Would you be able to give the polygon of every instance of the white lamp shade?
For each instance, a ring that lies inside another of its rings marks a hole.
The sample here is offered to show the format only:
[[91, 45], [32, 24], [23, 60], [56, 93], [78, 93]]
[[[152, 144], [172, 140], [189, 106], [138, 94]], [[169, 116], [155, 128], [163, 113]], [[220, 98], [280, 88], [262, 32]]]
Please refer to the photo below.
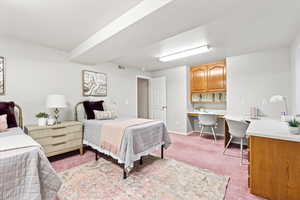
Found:
[[283, 102], [284, 106], [284, 115], [288, 115], [288, 108], [287, 101], [287, 97], [279, 95], [275, 95], [270, 98], [270, 103], [274, 103]]
[[273, 103], [285, 101], [285, 97], [280, 95], [275, 95], [270, 98], [270, 102]]
[[46, 106], [49, 108], [63, 108], [67, 107], [66, 100], [65, 96], [63, 95], [59, 95], [53, 94], [55, 95], [48, 95], [46, 103]]

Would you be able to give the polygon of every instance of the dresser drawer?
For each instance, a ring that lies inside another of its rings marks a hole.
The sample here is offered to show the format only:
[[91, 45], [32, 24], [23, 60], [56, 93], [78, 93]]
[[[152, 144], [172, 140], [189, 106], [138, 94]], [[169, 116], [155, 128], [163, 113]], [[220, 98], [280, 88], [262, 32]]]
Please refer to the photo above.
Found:
[[47, 157], [53, 156], [64, 153], [76, 150], [80, 150], [80, 154], [83, 155], [83, 149], [82, 140], [83, 134], [82, 129], [83, 127], [81, 122], [73, 121], [67, 121], [51, 126], [25, 125], [25, 132], [26, 133], [42, 146], [45, 153]]
[[43, 146], [51, 144], [55, 144], [57, 143], [69, 141], [77, 139], [81, 140], [82, 138], [82, 133], [81, 131], [79, 132], [74, 132], [67, 134], [64, 133], [64, 134], [49, 136], [50, 137], [39, 138], [35, 139], [36, 141], [37, 142]]
[[49, 128], [41, 130], [36, 130], [29, 133], [29, 134], [32, 138], [36, 140], [40, 138], [50, 137], [54, 136], [58, 136], [66, 134], [70, 134], [76, 132], [81, 132], [82, 130], [82, 126], [79, 126], [78, 125], [74, 126], [58, 127]]
[[53, 152], [62, 150], [82, 145], [82, 143], [81, 139], [77, 139], [75, 140], [60, 142], [58, 142], [56, 143], [43, 146], [44, 150], [45, 150], [46, 154]]

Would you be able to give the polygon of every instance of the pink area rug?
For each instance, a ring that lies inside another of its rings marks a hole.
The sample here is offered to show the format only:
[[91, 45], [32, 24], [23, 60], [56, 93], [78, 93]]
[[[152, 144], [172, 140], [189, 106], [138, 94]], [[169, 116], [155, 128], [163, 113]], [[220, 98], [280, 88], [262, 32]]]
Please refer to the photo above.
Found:
[[229, 178], [221, 175], [218, 175], [208, 170], [201, 169], [170, 159], [160, 159], [159, 157], [149, 156], [144, 159], [144, 165], [137, 165], [134, 170], [126, 180], [122, 179], [122, 170], [119, 166], [107, 159], [101, 158], [97, 161], [92, 161], [87, 163], [60, 173], [64, 183], [58, 194], [60, 200], [109, 200], [113, 199], [128, 200], [190, 200], [194, 199], [201, 200], [223, 200], [228, 182]]
[[[197, 133], [189, 136], [171, 134], [172, 144], [169, 149], [165, 151], [165, 156], [198, 168], [207, 169], [212, 171], [218, 174], [231, 177], [230, 179], [226, 193], [225, 200], [261, 200], [262, 198], [257, 197], [249, 193], [247, 185], [248, 174], [247, 169], [247, 165], [240, 166], [239, 150], [238, 146], [233, 146], [227, 151], [225, 157], [222, 153], [224, 149], [223, 145], [224, 141], [222, 137], [218, 137], [217, 143], [213, 143], [212, 137], [209, 135], [201, 137]], [[73, 167], [79, 166], [95, 159], [94, 153], [90, 151], [86, 151], [84, 155], [80, 156], [77, 152], [70, 153], [55, 157], [52, 160], [52, 165], [58, 172], [62, 172]], [[245, 149], [245, 155], [247, 152]]]

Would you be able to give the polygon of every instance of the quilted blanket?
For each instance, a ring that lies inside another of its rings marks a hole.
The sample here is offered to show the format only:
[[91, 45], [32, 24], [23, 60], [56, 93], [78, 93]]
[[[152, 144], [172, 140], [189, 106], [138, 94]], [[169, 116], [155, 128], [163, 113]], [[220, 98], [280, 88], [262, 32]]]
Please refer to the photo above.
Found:
[[[61, 180], [52, 167], [50, 163], [45, 155], [43, 151], [39, 146], [35, 146], [33, 141], [31, 145], [29, 139], [25, 146], [20, 145], [20, 141], [17, 141], [18, 137], [14, 136], [16, 147], [15, 149], [10, 146], [10, 150], [5, 151], [3, 147], [0, 153], [0, 199], [7, 200], [53, 200], [61, 186], [62, 182]], [[19, 139], [25, 139], [21, 133]], [[0, 137], [0, 141], [2, 138], [4, 141], [4, 137]]]

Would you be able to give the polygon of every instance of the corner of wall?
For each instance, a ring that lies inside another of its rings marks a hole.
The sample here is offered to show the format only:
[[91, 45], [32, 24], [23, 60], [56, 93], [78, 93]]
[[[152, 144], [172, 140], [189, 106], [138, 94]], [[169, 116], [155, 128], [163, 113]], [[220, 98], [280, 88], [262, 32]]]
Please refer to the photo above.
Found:
[[292, 43], [290, 47], [290, 55], [291, 75], [291, 86], [292, 92], [291, 96], [292, 96], [291, 102], [293, 113], [294, 115], [299, 114], [300, 114], [300, 103], [298, 103], [300, 100], [299, 83], [300, 83], [298, 79], [299, 79], [300, 75], [300, 30], [295, 39]]

